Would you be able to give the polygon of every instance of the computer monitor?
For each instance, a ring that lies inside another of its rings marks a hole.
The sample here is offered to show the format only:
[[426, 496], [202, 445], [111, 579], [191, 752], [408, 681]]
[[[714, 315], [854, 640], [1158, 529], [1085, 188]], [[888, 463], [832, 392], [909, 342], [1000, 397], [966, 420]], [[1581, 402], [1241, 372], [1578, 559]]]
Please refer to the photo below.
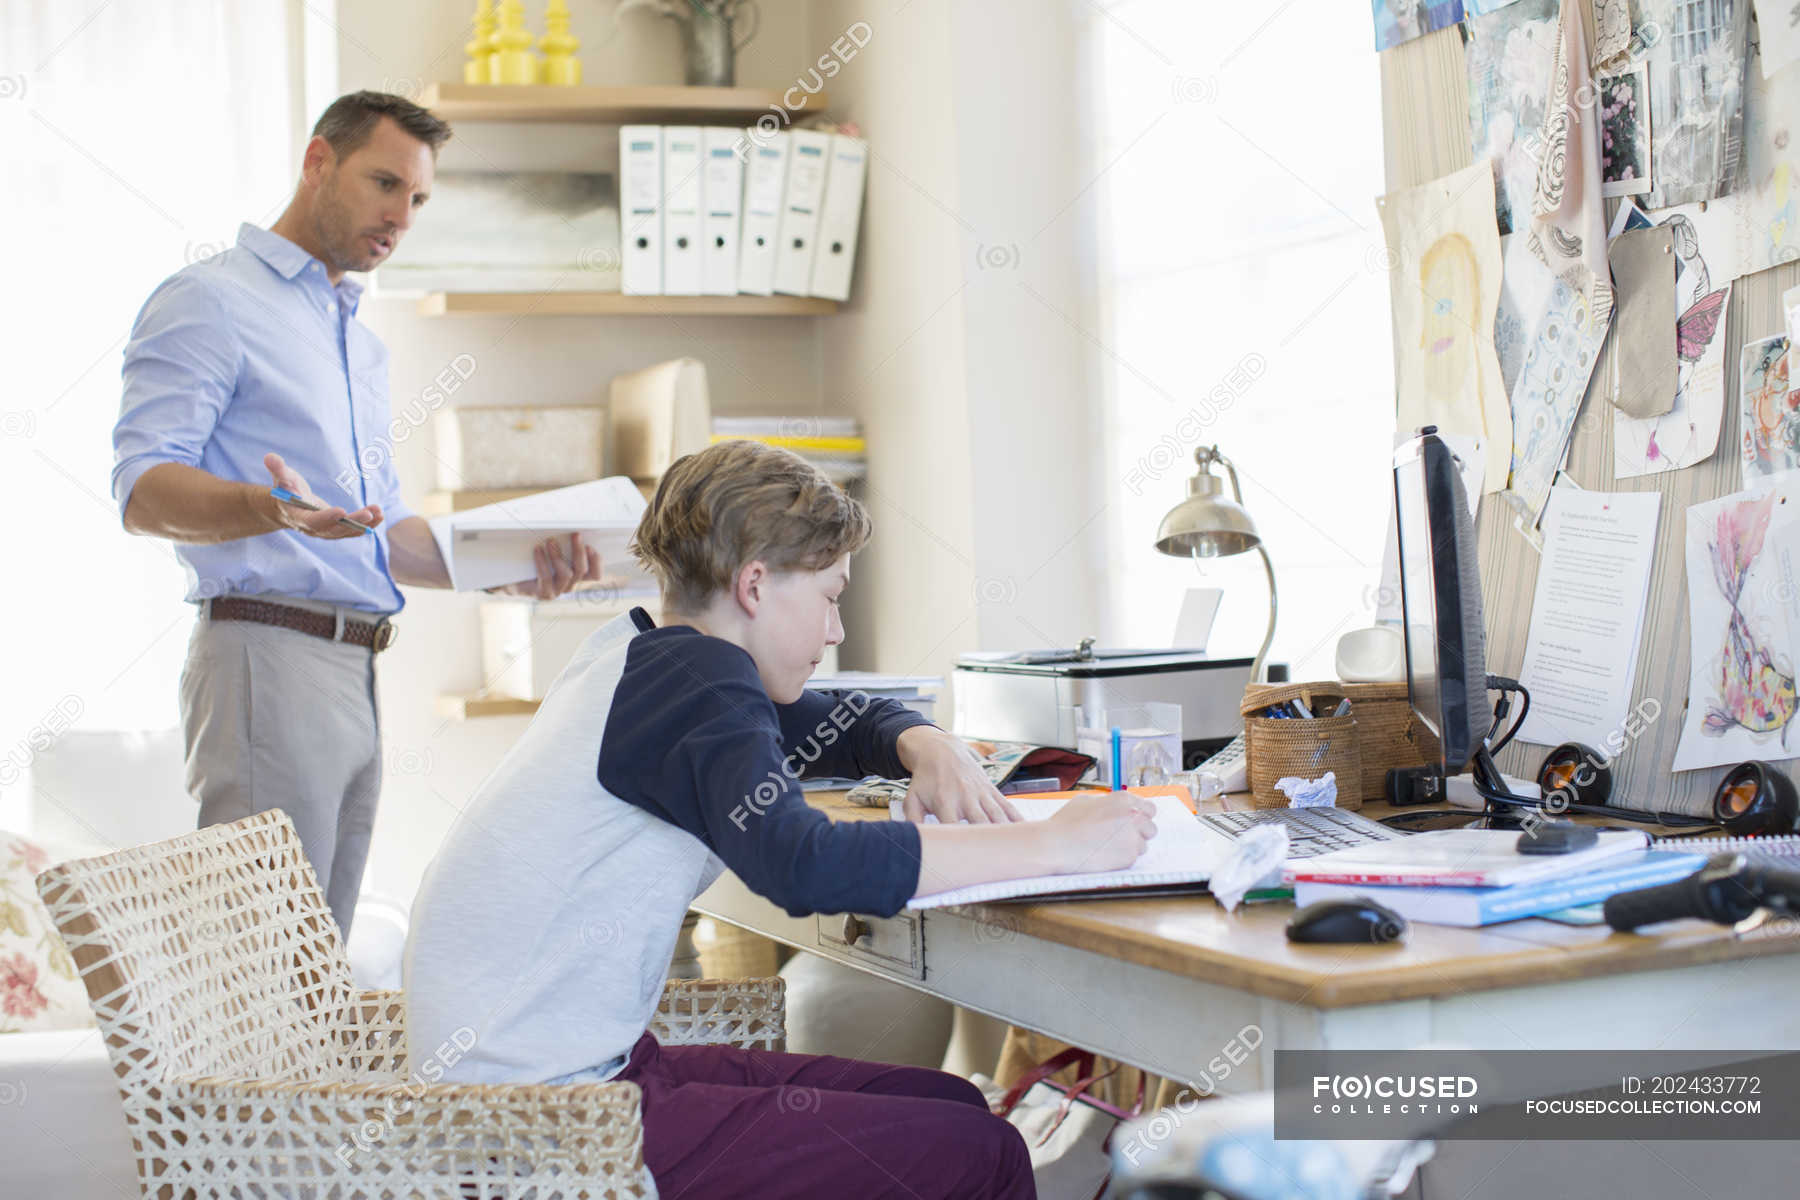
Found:
[[1445, 776], [1459, 775], [1482, 751], [1495, 719], [1487, 685], [1484, 626], [1476, 541], [1467, 498], [1454, 452], [1428, 425], [1396, 451], [1393, 459], [1399, 566], [1410, 707], [1440, 741]]

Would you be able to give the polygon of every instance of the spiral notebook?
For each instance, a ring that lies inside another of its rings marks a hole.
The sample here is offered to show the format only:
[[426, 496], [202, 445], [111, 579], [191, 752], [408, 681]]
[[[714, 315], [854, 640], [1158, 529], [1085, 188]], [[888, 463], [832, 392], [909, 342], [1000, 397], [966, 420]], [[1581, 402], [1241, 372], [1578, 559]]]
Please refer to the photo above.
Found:
[[[1183, 788], [1128, 789], [1154, 802], [1157, 833], [1132, 866], [1110, 871], [1014, 878], [919, 896], [908, 903], [910, 909], [1054, 896], [1058, 899], [1100, 898], [1129, 889], [1132, 895], [1147, 889], [1204, 883], [1232, 851], [1233, 841], [1195, 817], [1175, 794]], [[1067, 802], [1072, 793], [1009, 796], [1026, 820], [1046, 819]], [[889, 808], [893, 819], [902, 819], [897, 801]]]
[[1684, 851], [1709, 855], [1723, 853], [1742, 853], [1755, 865], [1800, 868], [1800, 835], [1777, 835], [1771, 836], [1721, 838], [1696, 836], [1653, 839], [1653, 848]]

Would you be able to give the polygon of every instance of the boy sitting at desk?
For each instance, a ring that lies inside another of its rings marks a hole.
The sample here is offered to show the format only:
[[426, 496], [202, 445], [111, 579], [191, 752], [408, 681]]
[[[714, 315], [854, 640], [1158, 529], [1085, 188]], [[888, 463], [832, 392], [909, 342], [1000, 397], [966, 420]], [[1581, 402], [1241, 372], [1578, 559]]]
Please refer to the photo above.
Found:
[[[450, 832], [419, 890], [406, 955], [409, 1042], [416, 1058], [467, 1028], [474, 1044], [445, 1074], [446, 1081], [479, 1083], [633, 1081], [641, 1087], [645, 1160], [663, 1195], [1034, 1197], [1025, 1143], [966, 1080], [934, 1070], [713, 1046], [662, 1047], [648, 1031], [685, 912], [726, 866], [788, 913], [896, 914], [914, 895], [1006, 878], [1115, 868], [1134, 862], [1155, 830], [1148, 803], [1122, 793], [1078, 798], [1047, 821], [1020, 823], [961, 742], [894, 701], [805, 690], [825, 648], [844, 638], [837, 602], [871, 526], [865, 509], [798, 456], [757, 443], [732, 440], [679, 460], [662, 479], [632, 548], [661, 583], [664, 625], [637, 608], [593, 633], [551, 688], [534, 720]], [[833, 821], [806, 803], [794, 776], [912, 775], [912, 796], [943, 823]]]

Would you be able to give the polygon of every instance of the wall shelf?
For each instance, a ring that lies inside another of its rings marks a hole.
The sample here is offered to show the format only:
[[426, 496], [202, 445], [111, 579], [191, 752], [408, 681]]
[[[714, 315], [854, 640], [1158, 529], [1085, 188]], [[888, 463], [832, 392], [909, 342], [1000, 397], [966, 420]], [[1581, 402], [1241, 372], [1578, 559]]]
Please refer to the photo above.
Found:
[[447, 120], [559, 123], [752, 125], [759, 117], [787, 113], [782, 126], [801, 115], [817, 115], [829, 106], [825, 92], [809, 94], [798, 88], [788, 90], [746, 87], [697, 87], [662, 85], [610, 86], [492, 85], [434, 83], [425, 87], [417, 102]]
[[[535, 486], [512, 489], [491, 489], [437, 490], [425, 493], [416, 509], [419, 514], [426, 517], [441, 516], [535, 494], [552, 489], [547, 486], [539, 487]], [[634, 481], [647, 501], [653, 498], [659, 480], [651, 479]]]
[[437, 698], [436, 710], [439, 716], [458, 720], [505, 716], [529, 716], [535, 713], [541, 704], [541, 700], [483, 696], [441, 695]]
[[781, 295], [629, 295], [613, 292], [550, 291], [546, 292], [432, 292], [419, 299], [417, 312], [424, 316], [464, 315], [665, 317], [670, 316], [748, 316], [761, 317], [830, 315], [838, 311], [839, 303], [829, 299]]

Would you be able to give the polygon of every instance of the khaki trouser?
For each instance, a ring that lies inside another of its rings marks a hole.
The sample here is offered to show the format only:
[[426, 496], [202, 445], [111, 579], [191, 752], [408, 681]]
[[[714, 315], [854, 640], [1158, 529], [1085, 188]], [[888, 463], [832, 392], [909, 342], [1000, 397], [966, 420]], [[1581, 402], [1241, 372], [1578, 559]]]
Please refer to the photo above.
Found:
[[[381, 759], [372, 652], [366, 648], [253, 622], [210, 620], [203, 604], [191, 636], [180, 688], [188, 790], [199, 802], [199, 827], [234, 821], [275, 807], [290, 817], [343, 936], [347, 942], [367, 856], [381, 781]], [[368, 620], [371, 614], [272, 595], [271, 601]]]

